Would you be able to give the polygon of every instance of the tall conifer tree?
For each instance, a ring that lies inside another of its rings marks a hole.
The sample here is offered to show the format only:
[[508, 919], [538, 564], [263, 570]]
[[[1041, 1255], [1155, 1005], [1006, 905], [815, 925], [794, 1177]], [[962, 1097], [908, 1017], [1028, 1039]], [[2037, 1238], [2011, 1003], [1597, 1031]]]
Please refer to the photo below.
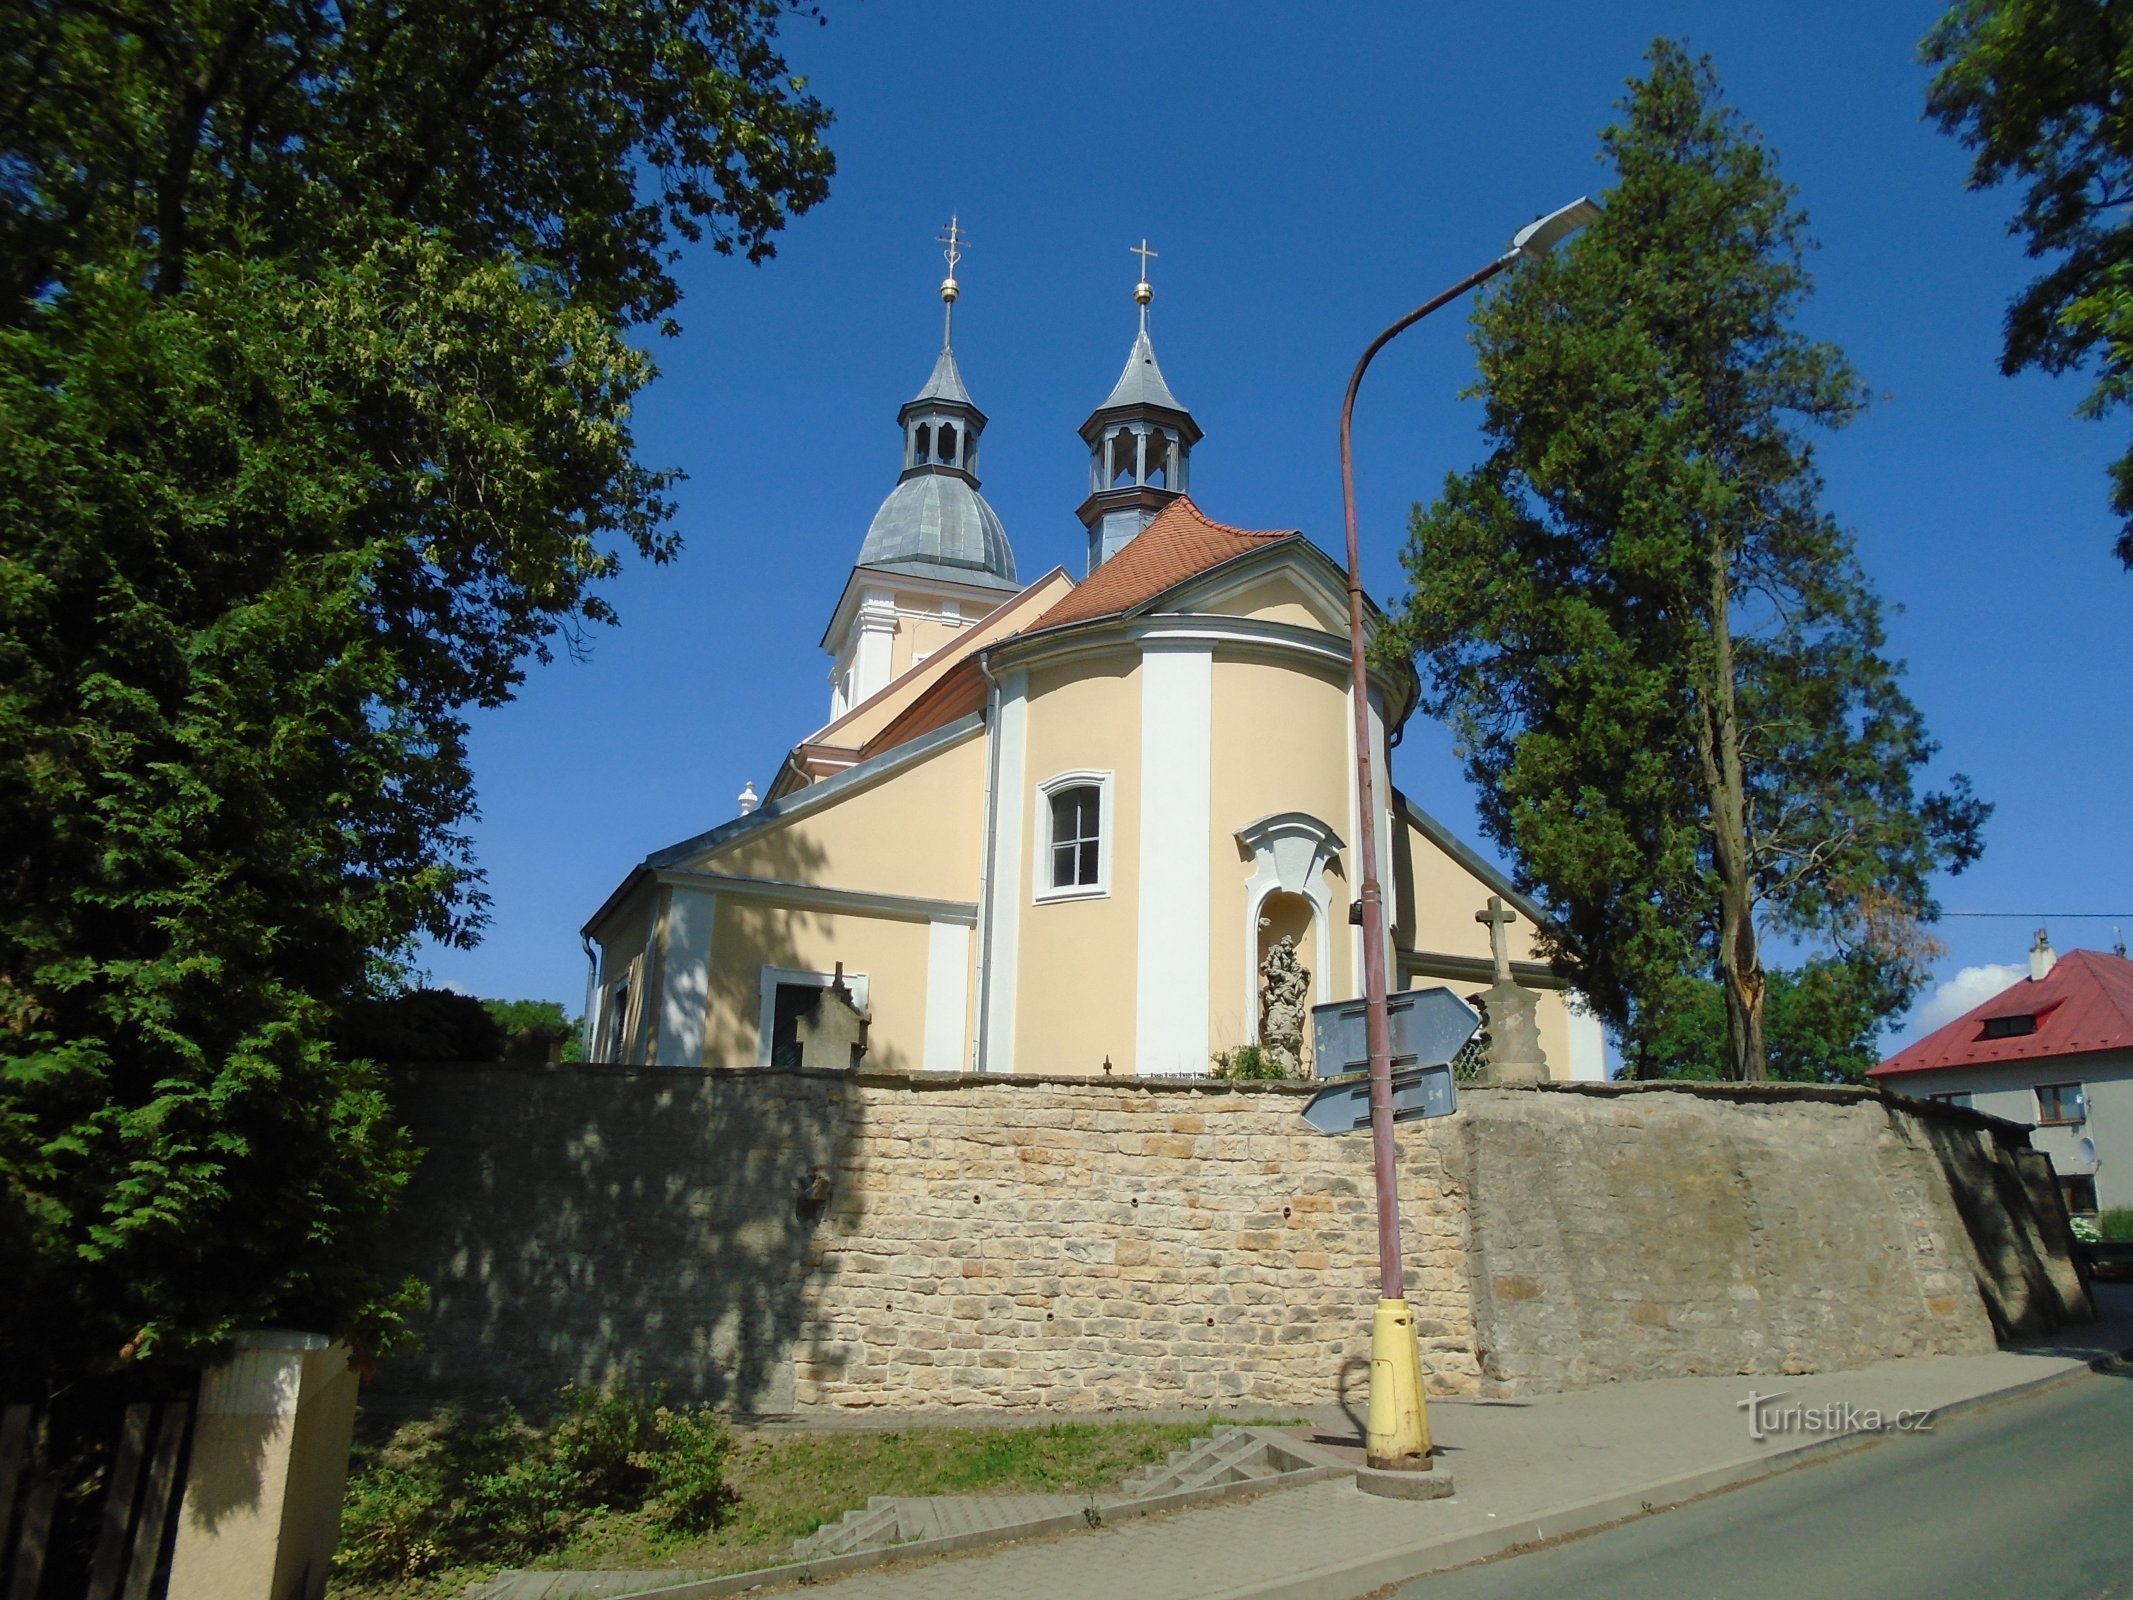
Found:
[[1504, 279], [1474, 313], [1489, 455], [1414, 514], [1406, 560], [1413, 591], [1393, 636], [1420, 659], [1429, 711], [1451, 722], [1479, 791], [1483, 824], [1554, 918], [1548, 933], [1604, 1016], [1636, 1045], [1697, 978], [1721, 981], [1727, 1026], [1726, 1077], [1766, 1077], [1764, 936], [1774, 928], [1873, 966], [1899, 1005], [1917, 981], [1915, 926], [1936, 916], [1928, 876], [1974, 858], [1985, 811], [1958, 777], [1945, 794], [1919, 796], [1913, 780], [1934, 749], [1884, 650], [1879, 606], [1846, 532], [1823, 510], [1807, 429], [1847, 424], [1863, 404], [1861, 383], [1836, 349], [1798, 334], [1791, 321], [1806, 292], [1806, 218], [1760, 140], [1722, 102], [1711, 65], [1659, 40], [1601, 144], [1615, 177], [1602, 217], [1567, 248]]

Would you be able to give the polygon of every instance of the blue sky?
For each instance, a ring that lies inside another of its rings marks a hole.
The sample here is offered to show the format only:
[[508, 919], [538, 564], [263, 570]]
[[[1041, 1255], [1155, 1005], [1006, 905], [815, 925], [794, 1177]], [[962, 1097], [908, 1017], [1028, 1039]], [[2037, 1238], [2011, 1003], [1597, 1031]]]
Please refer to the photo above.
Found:
[[[1967, 193], [1965, 153], [1924, 121], [1916, 45], [1941, 8], [1928, 4], [1515, 3], [948, 6], [825, 0], [826, 24], [787, 27], [787, 58], [837, 114], [833, 192], [761, 269], [699, 251], [682, 262], [684, 334], [657, 344], [662, 376], [638, 409], [642, 456], [683, 469], [676, 564], [632, 569], [609, 589], [622, 625], [596, 634], [591, 660], [533, 668], [516, 703], [475, 717], [472, 748], [494, 922], [479, 949], [426, 954], [431, 979], [483, 995], [583, 1000], [579, 927], [636, 860], [730, 816], [744, 781], [766, 788], [786, 748], [827, 717], [822, 629], [899, 459], [895, 410], [926, 378], [939, 337], [937, 232], [953, 210], [970, 235], [955, 341], [966, 381], [987, 414], [983, 491], [1005, 520], [1025, 580], [1061, 563], [1080, 575], [1085, 458], [1074, 429], [1115, 381], [1134, 332], [1132, 244], [1155, 248], [1153, 333], [1168, 378], [1208, 434], [1193, 461], [1194, 496], [1214, 517], [1249, 527], [1295, 527], [1338, 550], [1337, 409], [1348, 370], [1379, 327], [1492, 257], [1517, 225], [1604, 183], [1596, 137], [1653, 36], [1680, 36], [1712, 56], [1731, 101], [1765, 135], [1814, 220], [1816, 287], [1801, 326], [1842, 346], [1878, 396], [1862, 422], [1820, 444], [1829, 508], [1857, 533], [1862, 559], [1890, 606], [1891, 646], [1942, 749], [1934, 776], [1964, 770], [1996, 808], [1983, 861], [1939, 890], [1945, 907], [2018, 914], [1944, 921], [1940, 1008], [1990, 987], [1977, 971], [2021, 960], [2041, 911], [2058, 948], [2111, 946], [2113, 925], [2064, 913], [2120, 913], [2133, 934], [2125, 653], [2133, 580], [2114, 560], [2104, 472], [2133, 423], [2073, 421], [2084, 382], [1998, 375], [2001, 311], [2033, 269], [2003, 229], [2011, 197]], [[1366, 578], [1374, 595], [1395, 594], [1408, 507], [1479, 456], [1472, 356], [1461, 314], [1446, 311], [1381, 357], [1363, 394], [1356, 441]], [[1416, 724], [1395, 757], [1395, 782], [1473, 838], [1473, 799], [1440, 730]]]

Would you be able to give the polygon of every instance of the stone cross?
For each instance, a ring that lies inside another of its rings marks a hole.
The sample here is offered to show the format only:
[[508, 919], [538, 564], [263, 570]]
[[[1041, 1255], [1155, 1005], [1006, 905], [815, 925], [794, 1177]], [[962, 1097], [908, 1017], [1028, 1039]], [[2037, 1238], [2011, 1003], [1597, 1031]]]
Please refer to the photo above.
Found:
[[1498, 985], [1512, 982], [1506, 932], [1508, 925], [1518, 920], [1516, 912], [1504, 905], [1500, 896], [1490, 895], [1486, 910], [1475, 913], [1475, 921], [1489, 926], [1494, 970], [1494, 980]]

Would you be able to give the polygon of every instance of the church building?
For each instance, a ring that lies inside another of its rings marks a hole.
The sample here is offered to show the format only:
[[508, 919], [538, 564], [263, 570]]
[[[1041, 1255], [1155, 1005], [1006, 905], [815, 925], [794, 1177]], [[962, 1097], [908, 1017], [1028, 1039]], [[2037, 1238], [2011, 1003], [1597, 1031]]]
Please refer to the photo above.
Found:
[[[740, 815], [644, 857], [584, 925], [590, 957], [586, 1052], [595, 1061], [699, 1067], [848, 1064], [814, 1027], [830, 987], [863, 1016], [867, 1070], [1140, 1076], [1205, 1075], [1219, 1056], [1260, 1040], [1262, 971], [1286, 937], [1315, 1004], [1361, 995], [1364, 935], [1350, 912], [1361, 881], [1344, 568], [1297, 530], [1253, 530], [1214, 520], [1193, 497], [1192, 456], [1203, 429], [1166, 381], [1148, 332], [1149, 283], [1136, 285], [1140, 324], [1118, 383], [1083, 423], [1085, 555], [1024, 581], [1003, 523], [979, 491], [984, 415], [964, 385], [952, 346], [953, 242], [942, 348], [922, 389], [897, 412], [901, 468], [832, 604], [821, 644], [831, 663], [828, 720], [794, 744], [762, 800], [744, 791]], [[1446, 984], [1468, 996], [1492, 981], [1491, 928], [1476, 920], [1493, 894], [1519, 912], [1509, 931], [1512, 977], [1535, 993], [1548, 1077], [1603, 1077], [1602, 1032], [1530, 944], [1535, 911], [1495, 869], [1389, 784], [1386, 753], [1418, 699], [1411, 669], [1374, 669], [1368, 689], [1392, 988]]]

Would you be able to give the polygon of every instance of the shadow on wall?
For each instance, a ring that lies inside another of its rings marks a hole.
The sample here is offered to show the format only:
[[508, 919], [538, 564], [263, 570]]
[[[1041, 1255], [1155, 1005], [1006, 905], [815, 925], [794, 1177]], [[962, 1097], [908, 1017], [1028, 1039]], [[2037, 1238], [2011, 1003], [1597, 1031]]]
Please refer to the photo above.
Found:
[[426, 1348], [388, 1361], [374, 1386], [380, 1399], [505, 1398], [538, 1408], [563, 1384], [661, 1386], [674, 1401], [708, 1401], [752, 1414], [792, 1409], [794, 1355], [805, 1349], [828, 1219], [849, 1227], [859, 1197], [846, 1169], [861, 1115], [855, 1094], [839, 1074], [569, 1066], [556, 1068], [458, 1067], [406, 1069], [397, 1075], [402, 1117], [427, 1154], [399, 1216], [400, 1257], [392, 1264], [429, 1285], [430, 1307], [415, 1319]]
[[[703, 1061], [716, 1066], [745, 1067], [757, 1062], [763, 967], [831, 971], [840, 960], [849, 973], [866, 972], [871, 964], [865, 949], [840, 947], [835, 936], [838, 920], [826, 914], [736, 895], [721, 896], [707, 985]], [[792, 882], [821, 883], [829, 878], [832, 866], [823, 848], [786, 828], [749, 842], [745, 868], [747, 874]], [[883, 1042], [876, 1032], [864, 1064], [868, 1070], [909, 1071], [915, 1067], [906, 1052]]]
[[1980, 1291], [1999, 1340], [2034, 1339], [2071, 1324], [2092, 1321], [2096, 1313], [2076, 1262], [2073, 1239], [2048, 1155], [2000, 1137], [1981, 1117], [1977, 1128], [1962, 1123], [1967, 1114], [1953, 1108], [1925, 1111], [1906, 1103], [1950, 1180], [1954, 1202], [1976, 1252]]

